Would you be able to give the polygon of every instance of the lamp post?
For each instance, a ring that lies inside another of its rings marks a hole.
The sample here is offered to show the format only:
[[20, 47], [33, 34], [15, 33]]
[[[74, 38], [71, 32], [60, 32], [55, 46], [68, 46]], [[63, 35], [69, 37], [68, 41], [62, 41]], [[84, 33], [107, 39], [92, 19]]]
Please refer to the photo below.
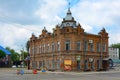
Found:
[[53, 32], [52, 39], [53, 37], [52, 49], [52, 55], [53, 61], [52, 59], [53, 71], [55, 68], [54, 64], [55, 66], [54, 54], [54, 34]]
[[21, 66], [25, 67], [25, 61], [24, 63], [25, 59], [24, 60], [25, 57], [24, 56], [25, 52], [24, 54], [24, 48], [22, 44], [22, 51], [20, 52], [22, 52], [21, 56], [23, 63], [23, 65]]
[[87, 46], [86, 33], [84, 33], [83, 44], [83, 51], [84, 55], [83, 53], [84, 57], [84, 71], [86, 71], [87, 67], [87, 63], [86, 56]]
[[30, 56], [28, 52], [27, 61], [28, 71], [30, 68]]

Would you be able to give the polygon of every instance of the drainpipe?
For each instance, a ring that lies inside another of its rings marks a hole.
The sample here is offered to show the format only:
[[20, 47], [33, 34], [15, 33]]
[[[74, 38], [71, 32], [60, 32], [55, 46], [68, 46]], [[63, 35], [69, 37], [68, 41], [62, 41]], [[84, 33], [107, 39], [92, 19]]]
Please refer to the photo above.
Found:
[[100, 65], [101, 63], [100, 68], [101, 70], [102, 68], [102, 50], [103, 52], [102, 45], [102, 35], [100, 35], [101, 41], [101, 48], [100, 59]]
[[33, 68], [35, 69], [36, 68], [35, 59], [35, 40], [33, 40], [33, 51], [34, 49], [33, 54]]

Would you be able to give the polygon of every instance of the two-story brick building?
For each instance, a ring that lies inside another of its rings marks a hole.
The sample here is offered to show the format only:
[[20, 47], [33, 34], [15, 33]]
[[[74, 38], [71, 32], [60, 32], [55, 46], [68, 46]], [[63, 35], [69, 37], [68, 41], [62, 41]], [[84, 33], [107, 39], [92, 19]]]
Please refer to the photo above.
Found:
[[108, 68], [108, 60], [107, 62], [108, 54], [108, 34], [104, 28], [97, 34], [93, 34], [85, 32], [80, 23], [77, 23], [71, 13], [70, 9], [68, 9], [67, 13], [61, 24], [57, 25], [56, 26], [53, 30], [53, 33], [49, 33], [46, 29], [47, 27], [42, 30], [42, 34], [39, 35], [39, 37], [36, 37], [33, 33], [30, 39], [30, 54], [31, 60], [30, 67], [33, 68], [40, 68], [44, 66], [48, 68], [46, 69], [63, 70], [81, 70], [79, 71], [88, 70], [98, 70], [103, 69], [107, 70]]

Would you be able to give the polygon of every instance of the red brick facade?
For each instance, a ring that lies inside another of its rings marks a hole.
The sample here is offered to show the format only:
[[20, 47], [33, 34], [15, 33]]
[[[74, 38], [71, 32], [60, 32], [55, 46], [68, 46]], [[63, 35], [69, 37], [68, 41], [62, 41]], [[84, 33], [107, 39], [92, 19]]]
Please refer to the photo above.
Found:
[[31, 60], [30, 67], [33, 68], [40, 68], [44, 66], [48, 69], [61, 70], [67, 70], [67, 68], [71, 70], [81, 70], [79, 71], [88, 70], [93, 70], [108, 69], [108, 64], [106, 60], [108, 57], [108, 34], [104, 28], [97, 34], [94, 34], [86, 33], [80, 24], [77, 24], [72, 15], [70, 11], [70, 9], [69, 8], [65, 18], [63, 18], [63, 20], [61, 24], [56, 26], [53, 30], [53, 33], [49, 33], [45, 27], [42, 31], [42, 35], [41, 33], [38, 38], [33, 33], [32, 36], [30, 39], [30, 54]]

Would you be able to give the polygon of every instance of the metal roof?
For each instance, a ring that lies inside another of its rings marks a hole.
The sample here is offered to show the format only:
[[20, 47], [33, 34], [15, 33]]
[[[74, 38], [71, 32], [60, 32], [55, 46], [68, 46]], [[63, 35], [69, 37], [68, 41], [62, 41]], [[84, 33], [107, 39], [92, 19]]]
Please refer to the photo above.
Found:
[[0, 50], [4, 51], [8, 56], [9, 54], [10, 56], [11, 52], [1, 46], [0, 45]]

